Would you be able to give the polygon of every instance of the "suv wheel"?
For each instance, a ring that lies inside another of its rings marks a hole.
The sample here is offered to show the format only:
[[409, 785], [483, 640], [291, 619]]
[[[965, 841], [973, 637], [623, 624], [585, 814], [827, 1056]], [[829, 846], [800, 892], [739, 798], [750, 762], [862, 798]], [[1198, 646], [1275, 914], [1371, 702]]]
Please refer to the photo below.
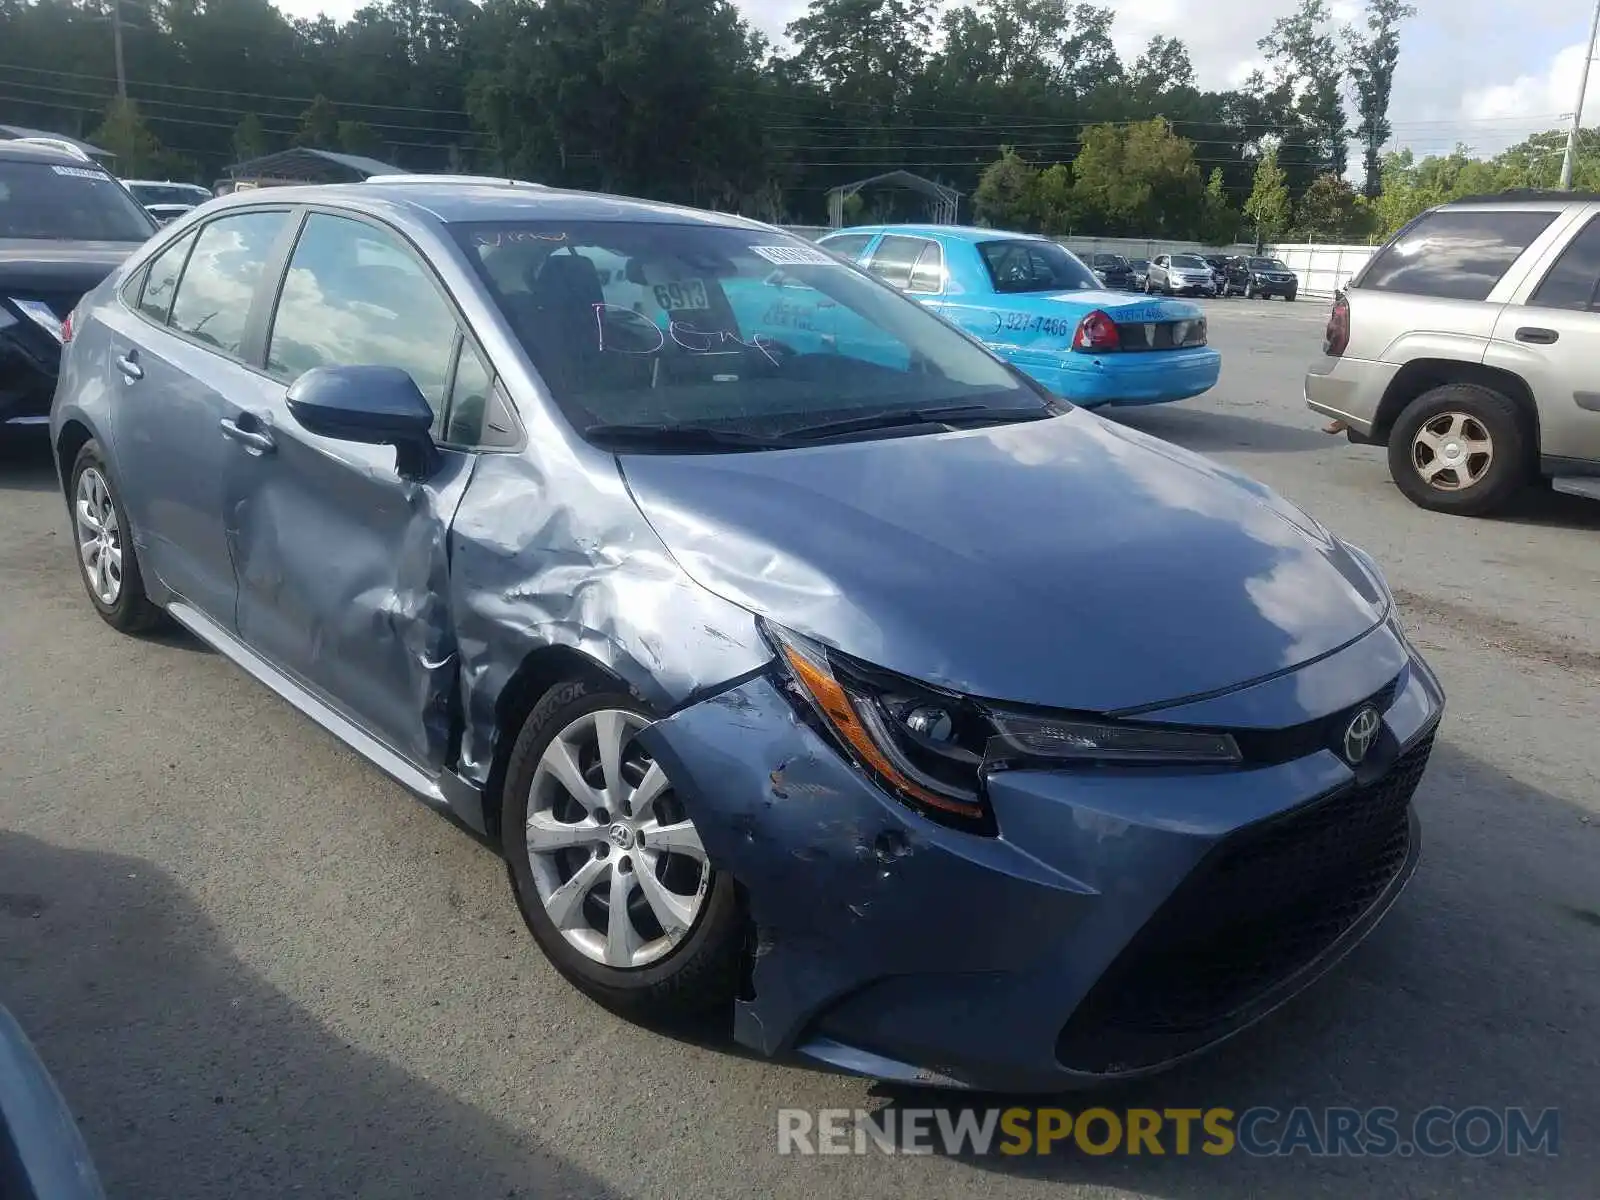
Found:
[[140, 633], [159, 626], [165, 614], [146, 595], [126, 513], [116, 495], [98, 443], [92, 439], [83, 445], [74, 461], [70, 477], [71, 515], [80, 576], [97, 613], [111, 626], [123, 633]]
[[1480, 516], [1500, 508], [1528, 482], [1530, 447], [1524, 420], [1515, 403], [1504, 394], [1475, 384], [1446, 384], [1424, 393], [1407, 406], [1389, 433], [1388, 452], [1391, 475], [1398, 487], [1412, 502], [1425, 509], [1461, 515]]
[[731, 876], [713, 869], [696, 829], [665, 772], [633, 739], [651, 721], [635, 698], [576, 679], [550, 689], [525, 720], [508, 760], [502, 799], [502, 841], [513, 889], [530, 932], [561, 975], [600, 1002], [634, 1019], [674, 1020], [730, 1005], [737, 991], [745, 925]]

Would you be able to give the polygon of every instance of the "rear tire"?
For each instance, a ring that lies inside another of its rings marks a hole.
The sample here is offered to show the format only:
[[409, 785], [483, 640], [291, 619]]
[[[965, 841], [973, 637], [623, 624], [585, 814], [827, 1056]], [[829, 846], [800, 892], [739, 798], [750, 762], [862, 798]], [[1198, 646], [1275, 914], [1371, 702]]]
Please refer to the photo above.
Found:
[[[706, 861], [694, 827], [661, 771], [633, 742], [633, 734], [651, 721], [643, 706], [631, 695], [579, 678], [555, 686], [542, 697], [522, 725], [508, 760], [502, 796], [501, 838], [512, 888], [530, 933], [557, 970], [580, 990], [621, 1015], [644, 1022], [673, 1023], [730, 1005], [737, 993], [746, 926], [733, 879]], [[581, 798], [549, 764], [559, 763], [565, 749], [586, 787]], [[614, 740], [618, 785], [607, 788], [605, 743]], [[612, 898], [621, 896], [625, 925], [614, 942]]]
[[1533, 434], [1516, 402], [1504, 394], [1476, 384], [1453, 383], [1437, 387], [1410, 401], [1390, 430], [1387, 449], [1391, 476], [1398, 487], [1413, 503], [1427, 510], [1463, 516], [1483, 516], [1502, 508], [1532, 479]]
[[91, 439], [82, 446], [74, 461], [69, 478], [70, 509], [78, 569], [87, 595], [99, 616], [110, 626], [126, 634], [140, 634], [160, 627], [166, 614], [146, 594], [130, 524], [97, 441]]

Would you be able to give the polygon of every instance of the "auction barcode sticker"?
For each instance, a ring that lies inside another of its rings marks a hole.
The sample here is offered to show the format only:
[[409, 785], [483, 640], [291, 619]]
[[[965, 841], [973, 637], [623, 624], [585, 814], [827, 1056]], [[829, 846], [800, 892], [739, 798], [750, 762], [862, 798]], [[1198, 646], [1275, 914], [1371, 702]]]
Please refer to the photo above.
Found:
[[839, 261], [820, 249], [798, 246], [752, 245], [750, 250], [768, 261], [778, 265], [840, 265]]
[[99, 180], [106, 180], [110, 178], [104, 172], [91, 169], [56, 165], [51, 168], [58, 175]]

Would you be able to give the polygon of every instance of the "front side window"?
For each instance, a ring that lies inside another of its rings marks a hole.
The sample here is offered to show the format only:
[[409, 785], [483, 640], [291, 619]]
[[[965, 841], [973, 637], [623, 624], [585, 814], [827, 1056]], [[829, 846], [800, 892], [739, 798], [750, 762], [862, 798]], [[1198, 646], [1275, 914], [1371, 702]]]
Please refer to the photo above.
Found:
[[360, 221], [317, 213], [309, 216], [294, 249], [273, 321], [269, 341], [267, 371], [288, 383], [317, 366], [391, 365], [408, 371], [437, 417], [442, 417], [457, 324], [453, 311], [411, 251], [392, 234]]
[[143, 289], [138, 302], [139, 310], [157, 323], [166, 324], [171, 310], [179, 279], [195, 238], [192, 233], [179, 239], [156, 256], [148, 268]]
[[792, 236], [729, 227], [598, 221], [455, 225], [453, 231], [559, 406], [581, 431], [600, 426], [778, 436], [828, 423], [928, 407], [962, 405], [980, 412], [1049, 412], [1042, 394], [914, 301], [887, 289], [815, 246]]
[[44, 161], [0, 159], [0, 239], [36, 239], [144, 243], [157, 228], [151, 217], [108, 173], [90, 164], [67, 165]]
[[1521, 255], [1555, 219], [1555, 211], [1448, 209], [1425, 214], [1379, 251], [1351, 285], [1363, 289], [1462, 300], [1484, 300]]
[[286, 212], [250, 212], [221, 218], [203, 226], [179, 281], [169, 320], [171, 328], [235, 357], [241, 353], [248, 315], [264, 266], [287, 219]]
[[980, 243], [978, 250], [996, 292], [1007, 294], [1099, 289], [1100, 285], [1088, 268], [1065, 248], [1055, 243], [1039, 239], [1015, 239]]
[[874, 251], [868, 267], [869, 271], [897, 288], [905, 289], [910, 287], [914, 267], [929, 243], [924, 239], [895, 235], [886, 235]]
[[1600, 285], [1600, 216], [1590, 220], [1579, 234], [1571, 241], [1541, 282], [1528, 302], [1534, 306], [1594, 312]]

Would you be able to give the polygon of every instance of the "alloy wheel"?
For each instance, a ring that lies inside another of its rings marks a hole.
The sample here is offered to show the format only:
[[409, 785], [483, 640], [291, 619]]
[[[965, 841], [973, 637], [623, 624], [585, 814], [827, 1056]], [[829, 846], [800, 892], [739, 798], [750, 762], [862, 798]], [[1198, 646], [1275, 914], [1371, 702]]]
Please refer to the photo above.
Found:
[[85, 580], [94, 596], [106, 607], [114, 606], [120, 597], [123, 584], [122, 557], [123, 552], [122, 533], [109, 486], [101, 472], [96, 467], [88, 467], [79, 474], [74, 505], [75, 527]]
[[607, 709], [577, 717], [554, 737], [541, 755], [531, 784], [524, 840], [538, 897], [553, 925], [574, 948], [592, 961], [616, 969], [640, 968], [661, 959], [688, 936], [704, 906], [712, 873], [698, 833], [679, 802], [664, 771], [635, 741], [635, 735], [650, 723], [642, 715], [618, 709]]
[[1457, 411], [1445, 411], [1427, 420], [1412, 438], [1411, 462], [1415, 471], [1429, 486], [1442, 491], [1460, 491], [1478, 484], [1489, 471], [1494, 459], [1493, 440], [1485, 426], [1476, 417]]

